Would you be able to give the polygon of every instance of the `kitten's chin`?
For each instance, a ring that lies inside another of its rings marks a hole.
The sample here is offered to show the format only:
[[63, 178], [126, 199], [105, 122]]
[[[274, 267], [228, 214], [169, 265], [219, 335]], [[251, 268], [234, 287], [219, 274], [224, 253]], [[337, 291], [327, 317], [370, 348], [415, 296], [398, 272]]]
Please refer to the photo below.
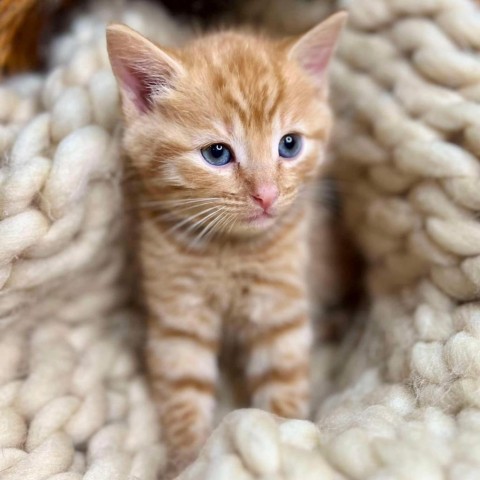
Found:
[[278, 219], [278, 215], [274, 215], [266, 213], [260, 213], [249, 216], [237, 223], [235, 229], [234, 234], [244, 237], [252, 237], [260, 235], [265, 232], [269, 231], [277, 223]]
[[246, 219], [246, 224], [254, 228], [267, 228], [275, 222], [276, 216], [266, 212], [261, 213], [252, 215]]

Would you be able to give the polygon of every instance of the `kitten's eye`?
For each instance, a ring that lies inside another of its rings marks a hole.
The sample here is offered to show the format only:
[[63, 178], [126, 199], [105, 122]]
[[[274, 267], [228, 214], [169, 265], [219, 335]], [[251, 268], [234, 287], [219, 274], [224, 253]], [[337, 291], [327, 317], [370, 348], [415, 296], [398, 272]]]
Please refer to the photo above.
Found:
[[207, 162], [212, 165], [217, 166], [222, 166], [227, 164], [232, 161], [233, 157], [232, 153], [230, 149], [226, 144], [217, 143], [201, 149], [202, 155]]
[[296, 134], [291, 133], [282, 137], [279, 144], [278, 150], [281, 157], [288, 158], [292, 158], [298, 155], [302, 147], [302, 140], [301, 136]]

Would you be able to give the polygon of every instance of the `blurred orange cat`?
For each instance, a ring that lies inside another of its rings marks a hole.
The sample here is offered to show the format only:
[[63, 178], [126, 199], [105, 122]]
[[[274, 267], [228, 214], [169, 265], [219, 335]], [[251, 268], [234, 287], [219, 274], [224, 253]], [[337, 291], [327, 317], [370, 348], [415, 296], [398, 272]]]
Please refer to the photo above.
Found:
[[171, 475], [193, 460], [211, 430], [218, 374], [217, 357], [224, 334], [236, 339], [245, 354], [244, 370], [252, 405], [286, 417], [305, 418], [309, 412], [309, 361], [312, 333], [310, 318], [313, 309], [308, 293], [308, 269], [316, 257], [309, 241], [315, 210], [311, 190], [322, 173], [332, 121], [328, 100], [328, 66], [347, 14], [338, 13], [301, 37], [279, 40], [230, 31], [203, 36], [181, 49], [160, 48], [126, 26], [110, 25], [107, 35], [110, 60], [120, 88], [125, 127], [124, 146], [138, 182], [139, 228], [139, 252], [148, 316], [148, 340], [146, 354], [149, 376], [169, 453]]

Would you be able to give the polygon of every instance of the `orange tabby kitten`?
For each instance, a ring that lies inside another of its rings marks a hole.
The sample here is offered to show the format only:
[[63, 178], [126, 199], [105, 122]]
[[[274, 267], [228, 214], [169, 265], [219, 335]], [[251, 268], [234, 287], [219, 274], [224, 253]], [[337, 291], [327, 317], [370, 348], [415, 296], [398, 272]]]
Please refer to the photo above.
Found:
[[138, 182], [140, 257], [148, 314], [147, 367], [173, 469], [180, 468], [193, 459], [211, 430], [218, 374], [217, 357], [223, 335], [233, 336], [246, 355], [245, 374], [252, 405], [286, 417], [304, 418], [309, 414], [309, 354], [312, 338], [306, 273], [315, 253], [310, 251], [308, 242], [313, 203], [307, 192], [322, 170], [332, 121], [327, 99], [327, 68], [346, 15], [339, 12], [300, 38], [279, 41], [235, 32], [216, 33], [197, 39], [182, 49], [160, 48], [126, 26], [110, 25], [107, 35], [110, 60], [120, 88], [125, 125], [124, 145]]

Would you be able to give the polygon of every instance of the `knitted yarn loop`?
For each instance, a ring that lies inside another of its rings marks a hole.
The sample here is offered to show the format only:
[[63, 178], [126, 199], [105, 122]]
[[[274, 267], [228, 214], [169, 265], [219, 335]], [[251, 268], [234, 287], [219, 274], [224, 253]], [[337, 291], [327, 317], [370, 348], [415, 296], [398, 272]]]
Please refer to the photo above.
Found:
[[[369, 264], [368, 280], [371, 304], [366, 328], [329, 392], [317, 401], [315, 422], [279, 419], [258, 410], [239, 410], [227, 415], [210, 439], [199, 459], [178, 478], [182, 480], [316, 479], [397, 480], [405, 479], [464, 480], [480, 478], [480, 225], [477, 214], [480, 209], [480, 11], [474, 0], [357, 0], [348, 4], [351, 18], [332, 69], [332, 94], [338, 119], [333, 142], [334, 170], [343, 191], [347, 226], [357, 240]], [[102, 0], [73, 22], [70, 32], [56, 40], [50, 51], [51, 65], [47, 75], [15, 77], [0, 86], [0, 450], [0, 480], [156, 479], [165, 464], [165, 453], [153, 407], [135, 358], [137, 317], [128, 307], [128, 277], [124, 231], [118, 120], [118, 92], [105, 55], [104, 23], [115, 18], [164, 44], [181, 42], [191, 34], [155, 7], [137, 3], [119, 9]], [[325, 385], [331, 364], [344, 362], [330, 349], [319, 347], [313, 365], [316, 380]]]

